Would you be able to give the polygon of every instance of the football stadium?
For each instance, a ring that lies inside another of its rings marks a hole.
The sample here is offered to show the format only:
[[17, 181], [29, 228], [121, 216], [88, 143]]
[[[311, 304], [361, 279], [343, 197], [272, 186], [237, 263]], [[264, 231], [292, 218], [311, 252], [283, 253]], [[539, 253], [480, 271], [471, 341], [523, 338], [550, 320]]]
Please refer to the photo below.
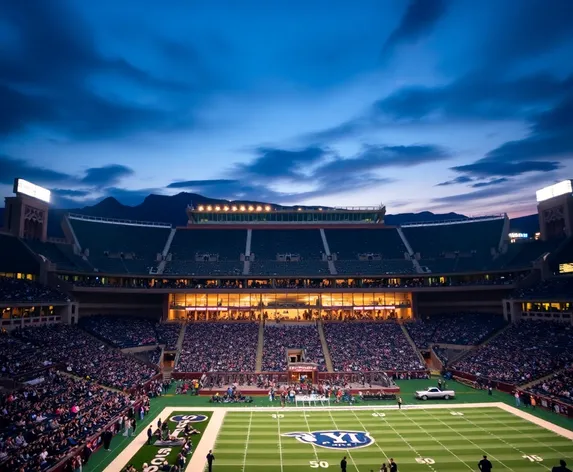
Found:
[[[16, 177], [13, 196], [7, 197], [0, 243], [0, 267], [2, 427], [0, 445], [0, 471], [154, 472], [158, 471], [289, 472], [319, 469], [359, 471], [474, 471], [485, 455], [497, 470], [522, 471], [551, 470], [561, 459], [573, 464], [573, 191], [571, 179], [537, 191], [539, 233], [512, 233], [507, 214], [439, 221], [385, 224], [385, 206], [341, 208], [275, 205], [267, 202], [192, 200], [179, 208], [188, 223], [182, 227], [163, 222], [160, 207], [153, 222], [110, 218], [82, 213], [52, 212], [50, 190]], [[55, 224], [61, 230], [57, 238], [47, 229]]]

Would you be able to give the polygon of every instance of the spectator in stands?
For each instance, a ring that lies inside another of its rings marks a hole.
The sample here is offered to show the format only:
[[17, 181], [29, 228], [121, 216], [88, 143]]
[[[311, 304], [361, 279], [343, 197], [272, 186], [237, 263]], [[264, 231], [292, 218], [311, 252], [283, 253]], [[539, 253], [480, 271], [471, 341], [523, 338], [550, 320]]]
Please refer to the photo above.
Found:
[[305, 355], [304, 361], [317, 364], [319, 371], [326, 371], [323, 351], [318, 331], [316, 325], [296, 325], [270, 322], [266, 324], [264, 334], [263, 361], [262, 371], [287, 371], [287, 350], [290, 348], [297, 349], [304, 349]]
[[95, 336], [121, 349], [135, 347], [158, 344], [155, 330], [155, 325], [151, 320], [132, 317], [125, 317], [110, 315], [97, 315], [93, 316], [80, 318], [79, 323], [81, 327]]
[[417, 352], [412, 347], [398, 324], [393, 322], [369, 323], [370, 322], [340, 323], [333, 322], [324, 324], [325, 335], [335, 371], [414, 371], [425, 370], [425, 366], [421, 362]]
[[71, 300], [67, 295], [53, 288], [29, 280], [4, 277], [0, 276], [0, 301], [7, 302], [22, 303], [43, 302], [41, 303], [54, 302], [67, 302]]

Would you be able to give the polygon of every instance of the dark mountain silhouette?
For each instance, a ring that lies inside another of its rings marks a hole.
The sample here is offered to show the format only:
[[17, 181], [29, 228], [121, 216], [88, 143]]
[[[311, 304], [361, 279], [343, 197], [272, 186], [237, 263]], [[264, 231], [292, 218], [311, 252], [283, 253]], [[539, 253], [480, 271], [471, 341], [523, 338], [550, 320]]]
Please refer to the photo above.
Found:
[[[63, 237], [60, 223], [65, 213], [76, 213], [84, 215], [109, 218], [168, 223], [177, 226], [183, 226], [187, 224], [187, 218], [185, 210], [188, 205], [225, 205], [240, 204], [265, 205], [269, 202], [247, 201], [233, 201], [209, 198], [198, 194], [184, 192], [171, 196], [158, 195], [152, 194], [147, 196], [141, 204], [134, 206], [126, 206], [113, 197], [109, 197], [94, 205], [73, 209], [50, 209], [48, 233], [53, 237]], [[418, 213], [387, 214], [384, 221], [389, 225], [396, 225], [408, 223], [456, 220], [468, 218], [464, 215], [455, 213], [437, 214], [426, 211]], [[533, 234], [539, 230], [537, 215], [530, 215], [511, 220], [511, 231]], [[288, 206], [272, 204], [273, 207], [288, 208], [318, 208], [311, 206]], [[0, 207], [0, 221], [3, 225], [3, 217], [4, 209]]]

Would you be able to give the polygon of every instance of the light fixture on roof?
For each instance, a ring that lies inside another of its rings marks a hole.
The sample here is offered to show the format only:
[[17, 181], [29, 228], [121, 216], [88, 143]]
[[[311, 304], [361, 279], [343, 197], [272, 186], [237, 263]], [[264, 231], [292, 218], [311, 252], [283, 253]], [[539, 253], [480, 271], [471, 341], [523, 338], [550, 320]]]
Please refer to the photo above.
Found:
[[251, 204], [248, 208], [249, 211], [254, 211], [254, 208]]
[[220, 211], [221, 207], [220, 209], [220, 206], [216, 206], [215, 209], [215, 211]]
[[229, 207], [228, 206], [224, 206], [224, 211], [229, 211]]
[[265, 207], [265, 211], [269, 211], [271, 210], [271, 206], [270, 205], [266, 205]]
[[198, 209], [200, 211], [204, 211], [204, 206], [199, 206]]
[[232, 211], [235, 212], [238, 210], [238, 207], [234, 205], [232, 207]]
[[212, 211], [212, 206], [210, 205], [208, 205], [207, 208], [208, 211]]
[[259, 212], [263, 210], [263, 207], [259, 205], [259, 206], [256, 207], [256, 211]]
[[302, 207], [301, 209], [299, 206], [298, 211], [302, 211]]
[[240, 211], [246, 211], [246, 207], [243, 205], [240, 206]]

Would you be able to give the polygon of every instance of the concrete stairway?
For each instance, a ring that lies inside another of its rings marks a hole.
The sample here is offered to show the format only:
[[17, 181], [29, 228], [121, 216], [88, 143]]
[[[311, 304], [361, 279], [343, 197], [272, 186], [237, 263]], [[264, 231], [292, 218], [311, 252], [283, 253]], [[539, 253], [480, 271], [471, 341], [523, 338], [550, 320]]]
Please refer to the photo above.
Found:
[[422, 365], [426, 365], [426, 362], [419, 350], [410, 336], [404, 324], [401, 323], [400, 326], [405, 336], [409, 343], [410, 344], [417, 355]]
[[566, 367], [559, 370], [553, 372], [543, 377], [530, 382], [519, 386], [520, 389], [525, 390], [529, 388], [534, 385], [541, 383], [546, 380], [551, 378], [555, 375], [561, 374], [561, 373], [571, 369], [569, 368], [571, 367]]
[[469, 349], [462, 353], [457, 358], [450, 360], [449, 365], [453, 365], [453, 364], [462, 360], [481, 346], [485, 345], [500, 335], [513, 325], [509, 324], [489, 337], [480, 344]]
[[325, 337], [322, 320], [317, 322], [317, 327], [321, 343], [325, 361], [325, 364], [328, 372], [334, 372], [334, 370], [327, 342]]
[[[321, 237], [323, 244], [323, 246], [326, 256], [330, 258], [331, 254], [329, 246], [325, 232], [323, 228], [319, 229]], [[337, 275], [337, 271], [334, 263], [332, 260], [328, 260], [328, 265], [330, 274], [333, 275]]]
[[264, 320], [261, 320], [259, 324], [258, 341], [256, 361], [255, 370], [257, 372], [261, 372], [262, 370], [263, 353], [264, 339]]
[[185, 335], [187, 323], [182, 323], [182, 324], [178, 339], [176, 346], [177, 351], [176, 352], [174, 363], [175, 367], [178, 363], [181, 352], [183, 342]]

